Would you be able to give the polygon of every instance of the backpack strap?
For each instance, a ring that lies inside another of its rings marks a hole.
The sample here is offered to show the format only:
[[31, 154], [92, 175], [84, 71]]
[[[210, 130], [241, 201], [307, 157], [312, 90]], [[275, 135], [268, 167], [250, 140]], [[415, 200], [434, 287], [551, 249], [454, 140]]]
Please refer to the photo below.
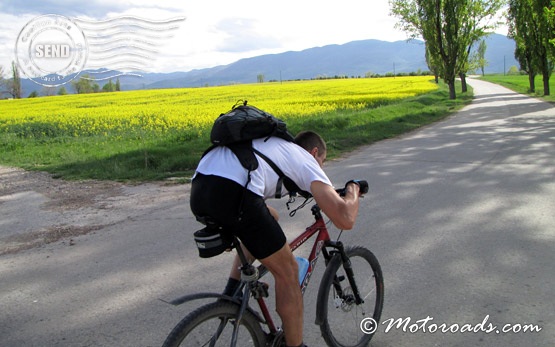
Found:
[[252, 150], [255, 153], [268, 163], [269, 166], [275, 171], [278, 176], [278, 181], [277, 181], [275, 197], [276, 199], [280, 199], [282, 196], [281, 191], [283, 186], [292, 194], [297, 193], [302, 196], [306, 198], [307, 196], [307, 192], [300, 189], [296, 183], [284, 174], [281, 170], [272, 160], [262, 153], [253, 147]]
[[275, 198], [279, 200], [282, 196], [281, 194], [283, 182], [285, 177], [286, 177], [276, 164], [270, 159], [259, 151], [253, 147], [252, 149], [253, 153], [255, 153], [268, 163], [273, 170], [275, 171], [278, 176], [278, 180], [276, 185]]
[[259, 165], [255, 155], [253, 154], [252, 139], [251, 141], [247, 141], [236, 143], [226, 145], [235, 155], [238, 159], [243, 167], [249, 171], [253, 171], [257, 169]]
[[[297, 184], [283, 173], [283, 172], [272, 160], [252, 146], [252, 139], [251, 141], [247, 141], [236, 143], [226, 145], [234, 154], [238, 159], [243, 167], [248, 171], [247, 181], [244, 187], [246, 188], [250, 182], [251, 178], [251, 172], [257, 169], [259, 165], [258, 161], [255, 155], [255, 153], [268, 163], [269, 166], [275, 171], [278, 176], [278, 180], [276, 186], [275, 198], [278, 199], [282, 198], [282, 189], [283, 185], [291, 194], [297, 193], [306, 198], [311, 195], [310, 194], [300, 189]], [[212, 145], [201, 155], [204, 156], [214, 148], [218, 147], [218, 145]]]

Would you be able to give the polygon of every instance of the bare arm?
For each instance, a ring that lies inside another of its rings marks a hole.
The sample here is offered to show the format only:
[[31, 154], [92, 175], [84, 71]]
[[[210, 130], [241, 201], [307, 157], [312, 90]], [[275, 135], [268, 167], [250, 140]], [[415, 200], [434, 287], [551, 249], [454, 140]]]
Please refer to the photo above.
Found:
[[335, 226], [341, 229], [348, 230], [352, 229], [355, 223], [358, 212], [359, 200], [359, 185], [352, 183], [347, 185], [346, 193], [344, 197], [340, 197], [337, 193], [334, 188], [320, 181], [313, 181], [311, 184], [311, 191], [314, 198], [321, 209], [331, 220]]

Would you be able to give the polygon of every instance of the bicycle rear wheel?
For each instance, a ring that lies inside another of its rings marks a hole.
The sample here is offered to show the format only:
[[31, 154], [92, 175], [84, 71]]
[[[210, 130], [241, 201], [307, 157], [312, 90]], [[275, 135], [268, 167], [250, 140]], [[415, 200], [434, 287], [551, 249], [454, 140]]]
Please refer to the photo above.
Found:
[[348, 247], [345, 251], [351, 262], [356, 284], [363, 301], [360, 305], [356, 305], [353, 291], [350, 285], [339, 254], [334, 255], [325, 270], [318, 293], [317, 304], [317, 312], [322, 335], [328, 346], [341, 347], [360, 347], [367, 346], [372, 338], [375, 331], [370, 333], [368, 331], [364, 332], [360, 325], [363, 324], [365, 329], [369, 328], [368, 320], [373, 318], [376, 329], [380, 319], [384, 297], [384, 289], [381, 268], [374, 254], [364, 247]]
[[[231, 342], [234, 328], [236, 324], [236, 316], [239, 309], [239, 305], [229, 302], [218, 301], [203, 306], [190, 313], [180, 322], [176, 326], [168, 336], [162, 347], [175, 347], [206, 346], [215, 347], [224, 346], [229, 347]], [[252, 313], [247, 310], [243, 314], [240, 324], [236, 346], [241, 347], [245, 346], [262, 347], [266, 345], [266, 336], [260, 325], [259, 321]]]

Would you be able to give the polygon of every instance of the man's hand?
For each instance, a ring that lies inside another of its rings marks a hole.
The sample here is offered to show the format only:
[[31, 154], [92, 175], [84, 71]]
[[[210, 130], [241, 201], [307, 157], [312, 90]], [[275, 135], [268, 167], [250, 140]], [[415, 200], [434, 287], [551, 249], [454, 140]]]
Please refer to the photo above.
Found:
[[311, 192], [318, 205], [325, 214], [329, 217], [336, 227], [345, 230], [352, 229], [355, 223], [358, 212], [359, 194], [359, 186], [355, 184], [348, 184], [345, 190], [345, 197], [340, 197], [335, 189], [327, 184], [319, 181], [313, 181], [311, 184]]
[[346, 186], [350, 184], [355, 184], [359, 187], [360, 195], [363, 195], [369, 192], [369, 186], [367, 181], [363, 180], [351, 180], [346, 183]]
[[346, 183], [344, 188], [338, 189], [336, 189], [336, 191], [341, 197], [345, 196], [347, 189], [347, 188], [350, 184], [355, 185], [360, 189], [358, 189], [359, 193], [359, 197], [367, 193], [369, 189], [367, 181], [363, 180], [351, 180]]

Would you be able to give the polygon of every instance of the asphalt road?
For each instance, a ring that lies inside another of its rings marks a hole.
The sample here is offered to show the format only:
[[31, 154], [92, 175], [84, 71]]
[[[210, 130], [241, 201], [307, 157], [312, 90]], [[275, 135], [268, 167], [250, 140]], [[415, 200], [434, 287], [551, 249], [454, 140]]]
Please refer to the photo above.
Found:
[[[341, 236], [346, 243], [365, 245], [380, 259], [385, 279], [386, 299], [380, 325], [371, 347], [488, 346], [555, 346], [555, 265], [555, 109], [550, 105], [479, 80], [470, 80], [477, 99], [472, 104], [448, 119], [405, 136], [362, 148], [343, 159], [326, 164], [326, 170], [337, 186], [352, 178], [363, 178], [370, 182], [371, 192], [362, 202], [356, 229]], [[172, 307], [162, 301], [203, 290], [220, 290], [225, 281], [231, 256], [227, 254], [201, 261], [192, 242], [192, 232], [198, 228], [188, 209], [188, 185], [182, 185], [178, 194], [122, 221], [76, 238], [74, 247], [62, 242], [0, 257], [0, 346], [159, 346], [169, 331], [193, 306]], [[306, 343], [310, 346], [323, 346], [318, 327], [314, 325], [314, 301], [319, 280], [316, 272], [306, 294]], [[285, 200], [271, 203], [281, 211], [281, 219], [290, 236], [310, 223], [309, 210], [292, 218], [286, 217]], [[399, 318], [411, 320], [406, 329], [387, 324]], [[494, 325], [489, 333], [480, 329], [480, 322]], [[461, 332], [462, 326], [477, 327], [478, 332]], [[530, 323], [542, 331], [523, 332]], [[503, 328], [512, 328], [514, 332], [502, 333]], [[442, 324], [450, 331], [440, 333]]]

